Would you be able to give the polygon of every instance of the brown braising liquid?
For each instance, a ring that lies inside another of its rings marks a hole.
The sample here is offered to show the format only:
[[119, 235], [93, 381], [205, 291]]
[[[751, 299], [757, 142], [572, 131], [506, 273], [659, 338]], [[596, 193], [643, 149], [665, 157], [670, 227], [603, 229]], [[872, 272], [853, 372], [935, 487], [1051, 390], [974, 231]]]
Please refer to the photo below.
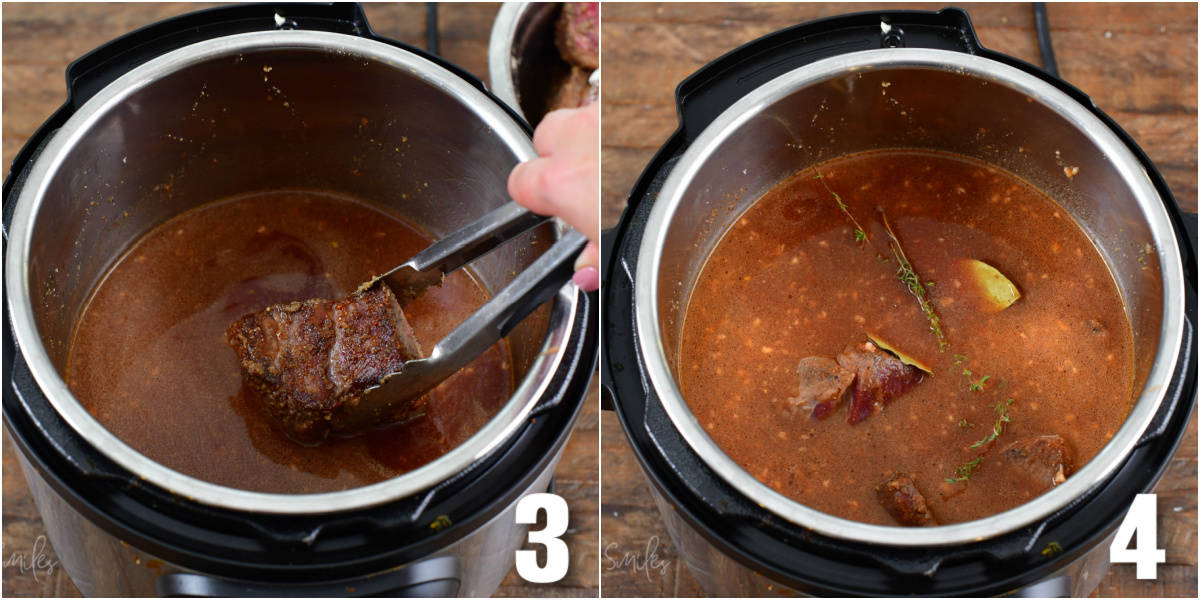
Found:
[[[1008, 444], [1033, 435], [1059, 434], [1074, 448], [1076, 469], [1094, 456], [1114, 435], [1128, 411], [1132, 394], [1131, 329], [1111, 273], [1090, 240], [1064, 210], [1039, 191], [1004, 171], [951, 154], [887, 151], [839, 158], [818, 168], [876, 245], [855, 242], [854, 228], [810, 168], [774, 188], [749, 209], [723, 237], [704, 266], [688, 306], [680, 347], [679, 372], [685, 400], [717, 444], [745, 469], [775, 490], [823, 512], [868, 523], [897, 524], [875, 499], [874, 487], [898, 472], [912, 473], [941, 524], [973, 520], [1015, 507], [1042, 492], [1003, 474], [997, 457]], [[824, 421], [790, 409], [787, 399], [797, 394], [797, 362], [810, 355], [835, 356], [849, 344], [865, 342], [868, 330], [931, 366], [934, 374], [860, 424], [847, 424], [845, 403]], [[882, 206], [940, 315], [949, 346], [942, 352], [916, 299], [899, 280], [875, 206]], [[957, 260], [982, 259], [1008, 276], [1024, 296], [1002, 312], [982, 312]], [[1010, 419], [993, 446], [969, 448], [994, 430], [997, 404], [1010, 398]], [[947, 483], [959, 466], [983, 454], [983, 461], [966, 482]], [[969, 388], [986, 374], [990, 376], [979, 391]]]
[[[67, 383], [86, 408], [108, 429], [141, 453], [177, 471], [218, 484], [262, 492], [309, 493], [339, 490], [377, 482], [424, 465], [466, 439], [494, 415], [513, 392], [509, 351], [504, 340], [431, 392], [424, 418], [354, 438], [329, 440], [316, 448], [297, 445], [275, 431], [262, 415], [252, 392], [243, 386], [237, 358], [224, 339], [225, 328], [239, 317], [273, 304], [303, 299], [343, 297], [375, 274], [382, 273], [427, 246], [431, 240], [392, 215], [352, 199], [323, 193], [290, 191], [257, 194], [210, 203], [180, 215], [149, 232], [121, 257], [92, 295], [77, 324], [68, 359]], [[460, 270], [404, 308], [425, 353], [489, 298], [468, 272]]]

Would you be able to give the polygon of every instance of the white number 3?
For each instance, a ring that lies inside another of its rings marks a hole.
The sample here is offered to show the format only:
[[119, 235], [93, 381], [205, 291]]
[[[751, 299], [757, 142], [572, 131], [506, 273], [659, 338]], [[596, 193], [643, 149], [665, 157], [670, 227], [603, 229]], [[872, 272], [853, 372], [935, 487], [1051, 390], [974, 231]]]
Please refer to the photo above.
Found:
[[547, 493], [535, 493], [523, 497], [518, 503], [516, 510], [516, 523], [531, 525], [536, 524], [538, 512], [544, 510], [547, 516], [546, 527], [540, 531], [528, 531], [528, 542], [542, 544], [546, 549], [546, 566], [539, 566], [535, 550], [516, 550], [516, 566], [519, 576], [532, 583], [552, 583], [561, 580], [566, 574], [569, 562], [568, 549], [566, 545], [559, 537], [566, 532], [568, 525], [568, 507], [564, 499], [558, 495]]
[[[1156, 571], [1157, 563], [1166, 563], [1165, 550], [1157, 548], [1157, 511], [1155, 494], [1138, 494], [1133, 501], [1110, 546], [1110, 563], [1136, 563], [1136, 579], [1156, 579]], [[1136, 549], [1128, 549], [1136, 531]]]

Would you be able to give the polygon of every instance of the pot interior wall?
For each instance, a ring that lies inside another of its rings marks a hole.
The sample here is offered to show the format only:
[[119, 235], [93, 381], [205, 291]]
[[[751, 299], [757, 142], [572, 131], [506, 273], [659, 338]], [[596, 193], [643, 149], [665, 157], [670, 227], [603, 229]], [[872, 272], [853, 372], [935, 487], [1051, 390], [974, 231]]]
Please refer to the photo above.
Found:
[[511, 67], [509, 75], [522, 113], [529, 122], [536, 125], [553, 108], [549, 105], [554, 90], [568, 78], [571, 68], [562, 58], [555, 44], [555, 26], [561, 10], [560, 3], [534, 3], [526, 4], [520, 14], [514, 32], [509, 60]]
[[[714, 245], [743, 212], [776, 184], [807, 168], [839, 156], [884, 148], [919, 148], [952, 152], [981, 160], [1015, 173], [1054, 199], [1087, 231], [1112, 270], [1132, 324], [1135, 364], [1135, 390], [1140, 390], [1153, 362], [1160, 334], [1162, 303], [1161, 273], [1152, 235], [1133, 192], [1093, 140], [1047, 104], [1001, 82], [953, 69], [906, 66], [850, 71], [812, 83], [750, 113], [732, 133], [713, 146], [683, 190], [681, 203], [665, 229], [664, 250], [658, 275], [659, 311], [664, 347], [674, 362], [693, 283]], [[1078, 175], [1067, 177], [1066, 167], [1078, 167]]]
[[[91, 122], [53, 175], [40, 206], [32, 236], [29, 270], [37, 327], [55, 365], [62, 373], [74, 324], [92, 290], [115, 259], [141, 235], [171, 217], [206, 202], [257, 191], [284, 189], [325, 190], [381, 205], [438, 238], [507, 201], [506, 176], [519, 159], [515, 150], [489, 127], [480, 108], [469, 106], [448, 89], [407, 69], [340, 51], [283, 47], [208, 58], [155, 81], [142, 83]], [[486, 289], [497, 291], [554, 241], [548, 224], [471, 265]], [[551, 312], [544, 305], [508, 336], [519, 382], [541, 349]], [[396, 256], [397, 265], [409, 257]]]

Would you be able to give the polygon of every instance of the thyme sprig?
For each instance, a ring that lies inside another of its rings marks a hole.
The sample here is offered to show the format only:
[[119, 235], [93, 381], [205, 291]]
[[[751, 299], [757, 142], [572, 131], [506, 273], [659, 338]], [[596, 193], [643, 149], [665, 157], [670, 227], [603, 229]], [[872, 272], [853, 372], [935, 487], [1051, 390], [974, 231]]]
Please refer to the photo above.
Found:
[[955, 476], [944, 480], [951, 484], [967, 481], [973, 473], [982, 463], [983, 457], [979, 456], [973, 460], [959, 465], [955, 472]]
[[825, 180], [825, 176], [818, 170], [814, 167], [813, 169], [816, 174], [813, 179], [820, 181], [824, 187], [833, 197], [839, 209], [851, 222], [855, 226], [854, 234], [855, 242], [860, 243], [865, 242], [869, 244], [870, 242], [866, 229], [860, 224], [850, 212], [847, 205], [843, 202], [839, 194], [833, 191]]
[[968, 380], [968, 386], [970, 391], [976, 392], [980, 392], [984, 391], [984, 385], [986, 381], [990, 378], [990, 375], [985, 375], [977, 381]]
[[899, 240], [889, 223], [882, 207], [876, 207], [890, 239], [889, 245], [898, 263], [897, 276], [917, 299], [930, 325], [930, 329], [937, 339], [940, 351], [944, 351], [948, 345], [942, 326], [942, 322], [940, 318], [928, 297], [928, 291], [913, 268], [902, 248]]
[[1010, 398], [997, 404], [994, 411], [997, 413], [997, 418], [992, 431], [986, 437], [975, 442], [969, 447], [973, 449], [995, 441], [1003, 432], [1005, 424], [1011, 422], [1011, 419], [1008, 410], [1013, 403], [1013, 399]]
[[[917, 299], [930, 325], [930, 329], [937, 339], [940, 351], [944, 351], [948, 345], [942, 326], [942, 321], [928, 297], [928, 286], [933, 286], [932, 281], [926, 284], [921, 281], [904, 252], [896, 235], [887, 219], [882, 207], [876, 207], [890, 239], [889, 247], [898, 264], [897, 276]], [[824, 175], [813, 166], [814, 175], [813, 179], [818, 180], [829, 194], [833, 197], [838, 208], [853, 223], [855, 242], [874, 246], [865, 228], [857, 220], [849, 210], [848, 206], [828, 184]], [[887, 257], [880, 256], [886, 263]]]
[[967, 365], [968, 359], [965, 355], [957, 354], [954, 357], [954, 366], [963, 365], [961, 372], [963, 376], [967, 378], [968, 386], [968, 390], [974, 392], [981, 392], [985, 391], [985, 383], [992, 377], [989, 375], [984, 375], [977, 380], [973, 379], [973, 373]]

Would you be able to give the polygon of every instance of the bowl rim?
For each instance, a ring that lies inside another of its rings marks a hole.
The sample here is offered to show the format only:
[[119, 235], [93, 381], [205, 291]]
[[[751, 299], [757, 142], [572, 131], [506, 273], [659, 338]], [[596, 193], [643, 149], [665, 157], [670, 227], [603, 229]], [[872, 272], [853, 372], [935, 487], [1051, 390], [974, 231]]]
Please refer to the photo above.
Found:
[[[33, 377], [51, 405], [74, 430], [100, 452], [131, 473], [131, 477], [145, 481], [199, 503], [232, 510], [285, 515], [312, 515], [368, 508], [422, 492], [463, 471], [498, 448], [521, 428], [561, 367], [581, 293], [570, 281], [556, 292], [543, 345], [524, 378], [498, 413], [466, 441], [422, 467], [377, 483], [335, 492], [296, 494], [258, 492], [211, 483], [173, 470], [143, 455], [102, 426], [74, 396], [51, 361], [34, 322], [29, 268], [33, 227], [47, 189], [70, 151], [101, 117], [131, 95], [170, 74], [199, 63], [263, 50], [303, 50], [335, 52], [379, 62], [413, 75], [464, 103], [488, 125], [488, 133], [500, 137], [521, 162], [537, 157], [530, 137], [491, 97], [443, 67], [396, 46], [364, 38], [320, 31], [279, 30], [230, 35], [198, 42], [164, 54], [128, 71], [92, 97], [56, 131], [32, 167], [16, 201], [5, 263], [5, 283], [14, 337]], [[565, 227], [556, 220], [555, 235], [561, 235]]]
[[528, 120], [520, 105], [513, 75], [516, 67], [515, 59], [512, 55], [512, 45], [515, 40], [518, 27], [530, 2], [504, 2], [498, 10], [489, 36], [488, 57], [489, 81], [492, 93], [523, 118]]
[[[834, 538], [871, 544], [907, 547], [934, 547], [967, 544], [999, 536], [1050, 516], [1107, 479], [1132, 452], [1166, 395], [1182, 343], [1184, 297], [1182, 263], [1171, 220], [1149, 176], [1127, 146], [1094, 114], [1060, 90], [1033, 75], [988, 58], [946, 50], [905, 48], [858, 51], [820, 60], [780, 75], [750, 92], [716, 117], [684, 152], [665, 181], [648, 216], [638, 252], [634, 286], [636, 341], [651, 384], [668, 417], [694, 452], [728, 484], [765, 509], [794, 524]], [[670, 361], [660, 335], [658, 280], [667, 230], [688, 186], [710, 156], [739, 127], [798, 89], [855, 71], [895, 68], [935, 69], [980, 78], [1018, 90], [1036, 102], [1040, 102], [1089, 135], [1103, 151], [1132, 189], [1154, 239], [1162, 276], [1162, 320], [1155, 359], [1135, 403], [1116, 434], [1097, 455], [1062, 484], [1022, 505], [984, 518], [957, 524], [920, 528], [874, 525], [837, 517], [806, 506], [770, 488], [741, 467], [714, 442], [690, 410], [670, 370]]]

